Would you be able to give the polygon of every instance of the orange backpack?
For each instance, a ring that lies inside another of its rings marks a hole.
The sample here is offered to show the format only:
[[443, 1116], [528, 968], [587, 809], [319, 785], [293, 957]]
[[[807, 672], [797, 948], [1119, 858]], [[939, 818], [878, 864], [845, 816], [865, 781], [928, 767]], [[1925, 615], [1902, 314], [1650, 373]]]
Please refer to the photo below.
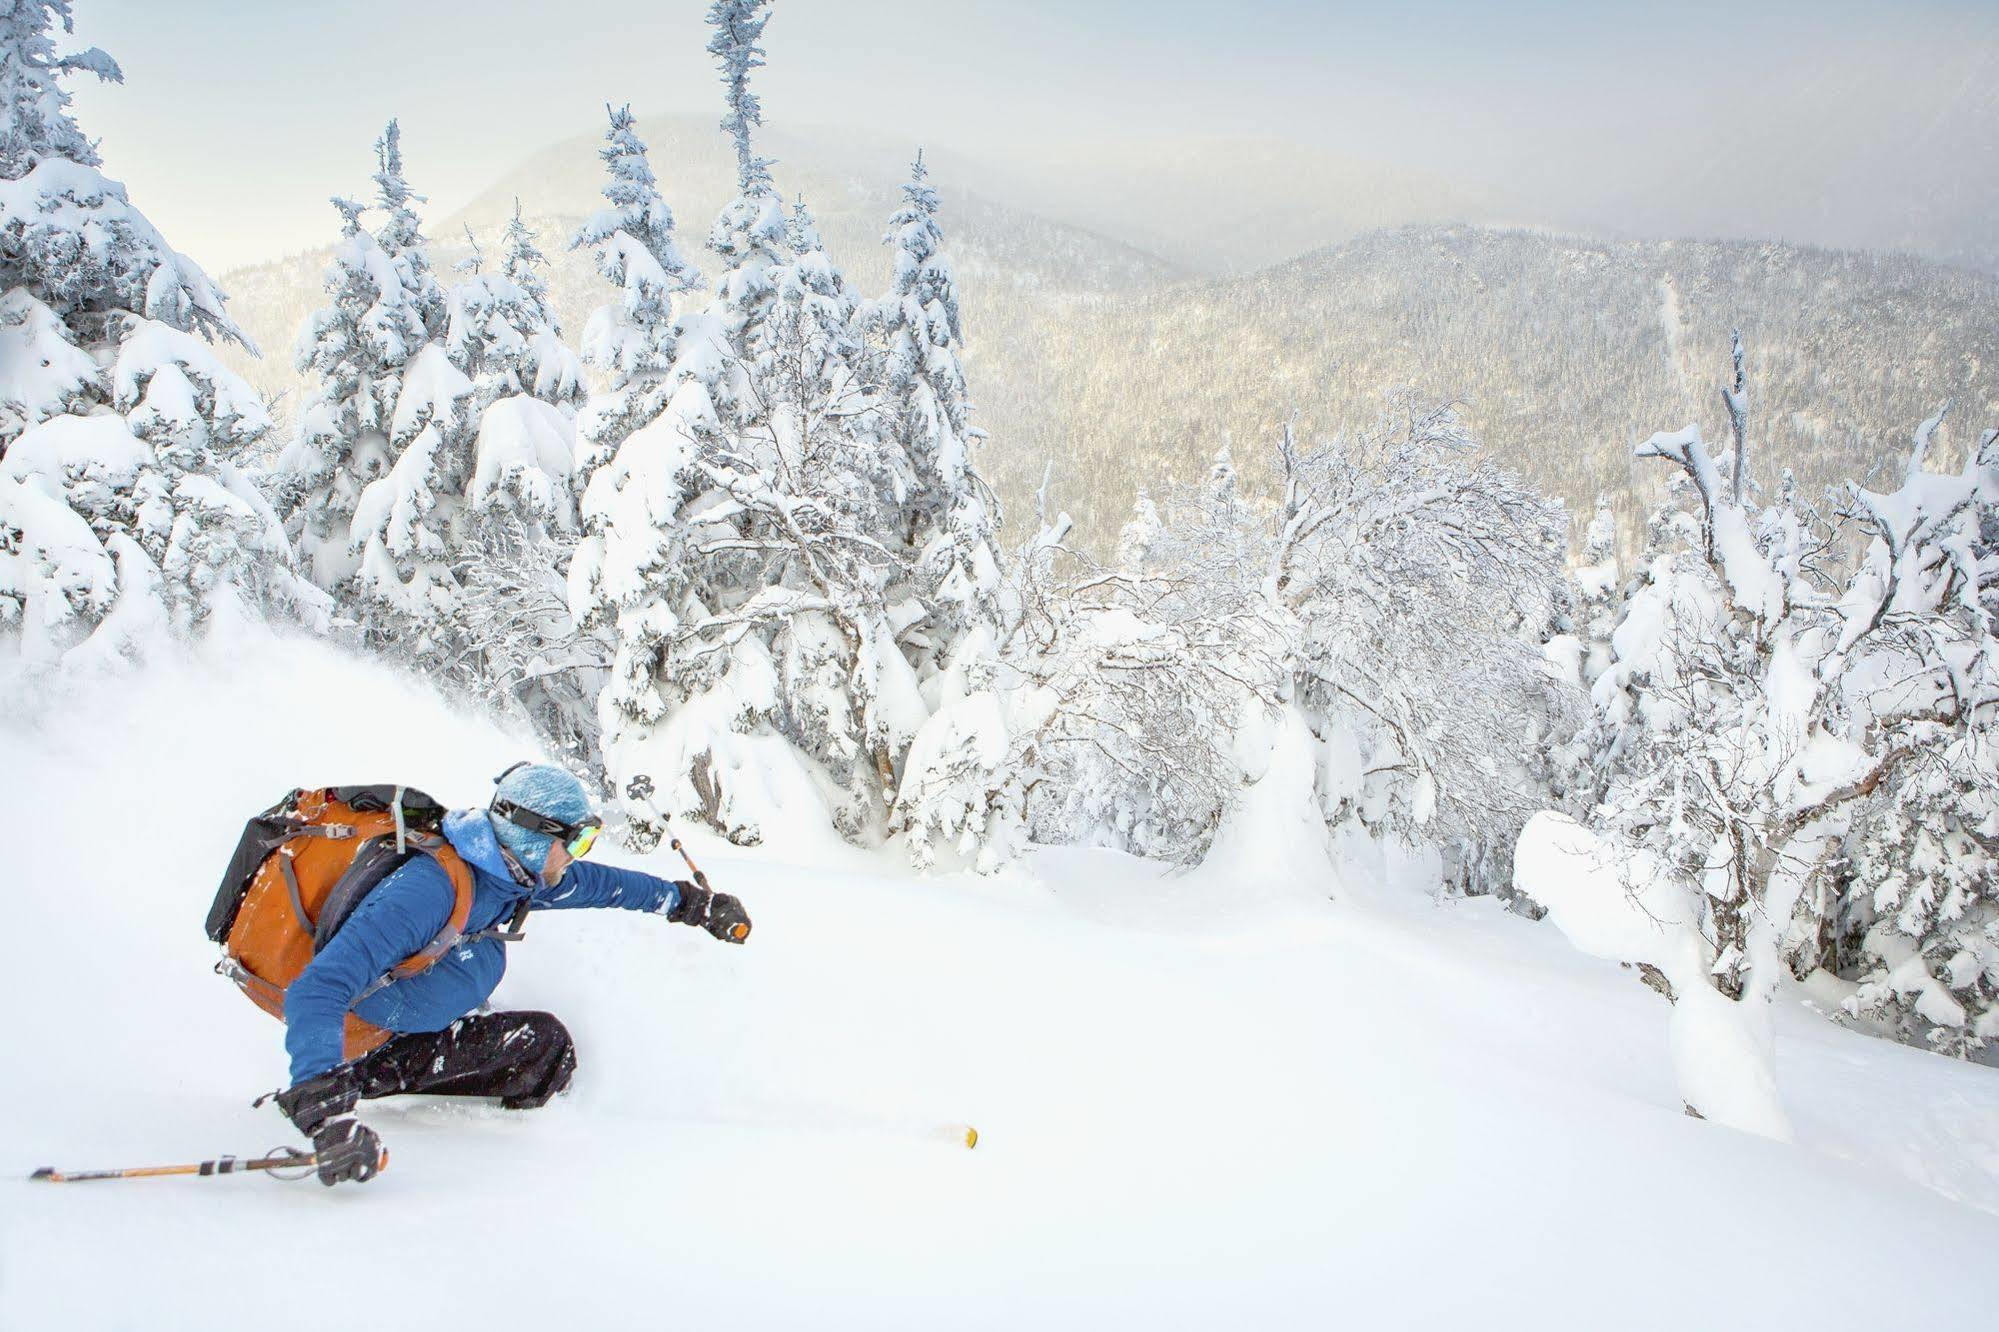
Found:
[[[365, 896], [414, 855], [429, 854], [444, 868], [454, 888], [454, 904], [446, 925], [428, 945], [377, 980], [362, 996], [429, 967], [460, 939], [473, 899], [471, 871], [441, 834], [444, 807], [421, 791], [401, 786], [371, 785], [299, 789], [248, 822], [207, 917], [207, 936], [225, 949], [216, 970], [234, 981], [259, 1006], [282, 1020], [286, 990], [346, 921]], [[349, 1013], [345, 1023], [345, 1058], [351, 1060], [383, 1043], [390, 1033]]]

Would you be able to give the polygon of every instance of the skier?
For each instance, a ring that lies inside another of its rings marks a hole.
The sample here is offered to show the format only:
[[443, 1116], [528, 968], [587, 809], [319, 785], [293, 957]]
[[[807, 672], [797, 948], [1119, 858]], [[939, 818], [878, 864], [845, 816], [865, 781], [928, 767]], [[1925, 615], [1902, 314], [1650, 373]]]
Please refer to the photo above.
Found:
[[[276, 1100], [298, 1130], [313, 1140], [321, 1183], [370, 1180], [381, 1158], [380, 1137], [353, 1117], [358, 1100], [405, 1094], [495, 1097], [507, 1108], [538, 1108], [567, 1086], [575, 1068], [574, 1045], [563, 1023], [544, 1011], [478, 1012], [504, 974], [506, 942], [518, 939], [527, 910], [614, 907], [660, 914], [672, 921], [703, 927], [720, 940], [741, 943], [751, 922], [737, 898], [694, 883], [669, 881], [633, 870], [582, 863], [601, 825], [580, 782], [559, 767], [521, 763], [502, 774], [488, 808], [456, 810], [443, 817], [443, 836], [471, 873], [471, 904], [455, 943], [422, 970], [384, 984], [377, 982], [444, 932], [454, 911], [455, 884], [436, 857], [416, 853], [365, 896], [285, 991], [282, 1000], [292, 1084]], [[348, 1014], [392, 1034], [369, 1053], [343, 1063]]]

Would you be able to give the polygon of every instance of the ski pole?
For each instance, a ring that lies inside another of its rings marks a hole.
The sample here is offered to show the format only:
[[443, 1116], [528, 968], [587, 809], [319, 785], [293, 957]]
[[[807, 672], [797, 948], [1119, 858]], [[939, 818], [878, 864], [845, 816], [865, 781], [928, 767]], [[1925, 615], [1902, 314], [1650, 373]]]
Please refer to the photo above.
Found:
[[[649, 777], [640, 774], [627, 784], [627, 798], [644, 801], [649, 809], [666, 828], [671, 848], [679, 854], [688, 867], [697, 885], [710, 893], [714, 891], [707, 877], [694, 861], [670, 823], [650, 800], [653, 788]], [[748, 936], [748, 925], [738, 925], [735, 930], [736, 941], [740, 943]]]
[[[89, 1171], [60, 1171], [50, 1167], [40, 1168], [31, 1175], [31, 1179], [58, 1183], [111, 1179], [127, 1179], [172, 1176], [209, 1176], [254, 1171], [275, 1172], [282, 1169], [301, 1168], [302, 1174], [291, 1176], [272, 1174], [273, 1179], [303, 1179], [317, 1164], [317, 1154], [292, 1148], [282, 1148], [266, 1156], [245, 1160], [230, 1156], [195, 1163]], [[386, 1169], [389, 1154], [383, 1148], [377, 1163], [377, 1170]]]
[[[667, 824], [671, 847], [679, 853], [687, 865], [696, 882], [704, 891], [713, 892], [706, 875], [694, 862], [677, 835], [672, 833], [671, 825]], [[750, 926], [746, 923], [735, 924], [730, 932], [735, 942], [742, 943], [750, 932]]]

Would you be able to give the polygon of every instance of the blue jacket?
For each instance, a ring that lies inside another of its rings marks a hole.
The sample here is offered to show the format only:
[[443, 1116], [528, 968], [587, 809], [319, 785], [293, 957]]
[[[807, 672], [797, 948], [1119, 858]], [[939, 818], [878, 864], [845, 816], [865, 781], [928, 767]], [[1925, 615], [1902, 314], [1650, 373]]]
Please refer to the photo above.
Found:
[[[470, 940], [453, 947], [423, 972], [391, 984], [356, 1003], [357, 998], [381, 976], [431, 942], [447, 923], [456, 896], [446, 873], [433, 857], [418, 854], [378, 884], [285, 993], [286, 1044], [294, 1084], [332, 1069], [344, 1059], [344, 1017], [350, 1010], [366, 1021], [395, 1032], [439, 1031], [486, 1001], [505, 971], [505, 943], [493, 938]], [[676, 884], [638, 871], [574, 861], [556, 887], [536, 886], [530, 895], [533, 910], [608, 907], [666, 914], [681, 898]], [[468, 936], [508, 922], [527, 891], [513, 882], [484, 810], [460, 810], [446, 816], [443, 833], [471, 869], [475, 892], [463, 934]]]

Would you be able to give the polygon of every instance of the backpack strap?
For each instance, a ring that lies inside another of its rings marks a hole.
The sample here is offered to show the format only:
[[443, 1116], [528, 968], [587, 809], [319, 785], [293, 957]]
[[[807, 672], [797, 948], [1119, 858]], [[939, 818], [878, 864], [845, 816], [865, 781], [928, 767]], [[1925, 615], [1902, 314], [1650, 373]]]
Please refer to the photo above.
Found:
[[522, 898], [505, 928], [491, 927], [469, 936], [470, 940], [492, 939], [504, 942], [518, 942], [524, 939], [524, 926], [532, 908], [531, 894]]
[[292, 907], [300, 927], [309, 937], [313, 934], [315, 923], [307, 912], [289, 848], [281, 848], [276, 853], [281, 873], [288, 890]]
[[470, 868], [448, 843], [439, 838], [435, 845], [426, 845], [422, 848], [445, 870], [454, 890], [454, 904], [447, 922], [429, 944], [393, 969], [389, 975], [394, 979], [402, 979], [425, 970], [462, 939], [465, 925], [469, 917], [474, 889]]
[[[426, 946], [377, 978], [355, 998], [356, 1004], [394, 983], [425, 971], [453, 947], [466, 940], [463, 930], [469, 916], [473, 895], [473, 881], [470, 869], [444, 839], [412, 832], [407, 835], [410, 842], [432, 857], [445, 870], [454, 890], [453, 908], [445, 924]], [[483, 937], [487, 932], [482, 931], [471, 938]]]

